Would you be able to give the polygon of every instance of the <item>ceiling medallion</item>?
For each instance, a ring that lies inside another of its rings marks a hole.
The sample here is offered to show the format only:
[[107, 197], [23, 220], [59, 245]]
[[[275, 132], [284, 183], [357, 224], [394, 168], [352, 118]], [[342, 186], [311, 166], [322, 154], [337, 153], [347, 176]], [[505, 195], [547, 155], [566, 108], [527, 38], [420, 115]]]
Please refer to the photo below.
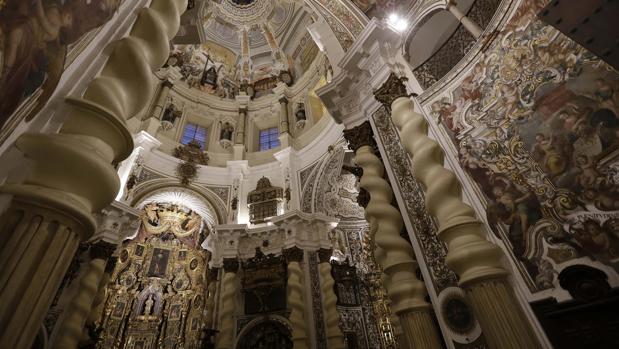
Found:
[[228, 22], [234, 25], [242, 25], [249, 26], [263, 22], [272, 13], [274, 6], [274, 0], [221, 0], [221, 3], [213, 3], [216, 5], [214, 12]]

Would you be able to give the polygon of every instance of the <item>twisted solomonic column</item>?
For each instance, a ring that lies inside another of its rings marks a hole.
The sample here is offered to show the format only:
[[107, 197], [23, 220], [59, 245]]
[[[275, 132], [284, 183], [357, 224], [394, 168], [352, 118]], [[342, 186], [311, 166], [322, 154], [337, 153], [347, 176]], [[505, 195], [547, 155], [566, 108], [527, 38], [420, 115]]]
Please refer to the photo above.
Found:
[[72, 298], [61, 326], [59, 332], [58, 338], [54, 347], [63, 349], [76, 348], [83, 332], [85, 322], [91, 311], [93, 303], [98, 292], [98, 288], [105, 271], [105, 265], [117, 246], [103, 241], [100, 241], [90, 247], [90, 251], [91, 259], [86, 266], [86, 269], [80, 280], [77, 294]]
[[323, 296], [323, 308], [325, 320], [326, 334], [329, 349], [343, 349], [347, 348], [345, 343], [344, 336], [339, 326], [340, 316], [336, 306], [337, 301], [337, 297], [334, 290], [335, 281], [331, 273], [332, 268], [330, 263], [330, 259], [332, 255], [332, 250], [328, 249], [322, 249], [318, 250], [319, 260], [320, 289]]
[[490, 348], [541, 348], [537, 339], [531, 325], [507, 280], [508, 271], [502, 265], [503, 252], [500, 248], [486, 239], [485, 232], [473, 209], [461, 200], [461, 186], [453, 172], [444, 168], [444, 153], [438, 143], [427, 136], [427, 122], [421, 114], [415, 112], [413, 102], [408, 96], [403, 80], [392, 74], [384, 85], [375, 94], [376, 99], [389, 109], [394, 123], [400, 131], [402, 142], [412, 159], [413, 175], [424, 186], [426, 193], [426, 204], [429, 211], [439, 222], [439, 238], [447, 244], [448, 252], [446, 259], [447, 265], [458, 274], [461, 286], [464, 290], [489, 344]]
[[95, 222], [92, 213], [100, 210], [113, 201], [119, 189], [119, 180], [114, 165], [130, 155], [133, 149], [133, 141], [124, 121], [139, 113], [149, 102], [154, 91], [153, 72], [164, 64], [169, 55], [169, 43], [179, 28], [181, 14], [187, 9], [187, 0], [152, 0], [150, 7], [140, 11], [129, 35], [113, 45], [109, 58], [98, 77], [92, 81], [81, 98], [69, 98], [66, 118], [59, 134], [25, 133], [18, 138], [15, 145], [31, 163], [31, 170], [22, 183], [6, 183], [0, 189], [1, 193], [14, 196], [11, 205], [0, 219], [0, 234], [3, 238], [0, 248], [0, 264], [3, 268], [0, 281], [0, 348], [30, 348], [46, 313], [75, 253], [80, 239], [87, 240], [95, 230]]
[[205, 305], [206, 310], [207, 308], [207, 317], [205, 320], [205, 326], [207, 329], [211, 329], [213, 325], [214, 321], [215, 301], [215, 297], [217, 282], [217, 278], [219, 270], [218, 268], [213, 268], [208, 270], [207, 279], [207, 295]]
[[232, 349], [234, 346], [235, 331], [234, 333], [235, 323], [234, 319], [236, 304], [235, 300], [237, 288], [237, 273], [239, 266], [238, 258], [226, 258], [224, 261], [224, 274], [222, 284], [221, 307], [220, 326], [217, 338], [216, 347], [219, 349]]
[[309, 349], [307, 331], [307, 322], [305, 316], [304, 287], [303, 284], [303, 273], [300, 263], [303, 259], [303, 250], [294, 247], [283, 251], [288, 264], [288, 283], [287, 281], [288, 293], [287, 297], [291, 313], [289, 317], [292, 327], [292, 333], [293, 347], [296, 349]]
[[393, 194], [390, 184], [383, 178], [384, 172], [384, 167], [381, 161], [374, 153], [374, 143], [371, 125], [366, 121], [361, 125], [352, 129], [343, 131], [350, 147], [356, 152], [355, 162], [364, 169], [359, 185], [369, 193], [370, 199], [365, 209], [366, 215], [376, 225], [375, 242], [380, 249], [375, 255], [379, 264], [387, 276], [385, 286], [388, 295], [391, 301], [391, 310], [398, 315], [404, 333], [410, 348], [441, 348], [439, 336], [430, 313], [430, 306], [425, 300], [427, 293], [425, 286], [417, 277], [415, 273], [418, 265], [414, 258], [414, 253], [411, 245], [399, 235], [404, 223], [400, 213], [391, 203], [393, 199]]

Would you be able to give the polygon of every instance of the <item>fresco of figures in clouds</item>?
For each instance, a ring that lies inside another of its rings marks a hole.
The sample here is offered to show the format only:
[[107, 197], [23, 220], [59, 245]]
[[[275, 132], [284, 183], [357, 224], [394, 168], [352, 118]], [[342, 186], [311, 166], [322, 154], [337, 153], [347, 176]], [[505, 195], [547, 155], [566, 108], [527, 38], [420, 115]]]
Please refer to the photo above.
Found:
[[533, 292], [554, 287], [557, 273], [565, 263], [578, 258], [593, 263], [601, 263], [616, 269], [619, 256], [619, 74], [592, 54], [554, 29], [535, 19], [545, 2], [526, 0], [521, 6], [480, 60], [456, 87], [425, 103], [426, 112], [438, 121], [444, 131], [453, 141], [463, 168], [477, 184], [487, 206], [487, 217], [495, 233], [511, 247], [512, 255]]
[[0, 3], [0, 129], [19, 108], [32, 101], [26, 120], [32, 118], [49, 99], [57, 85], [65, 67], [65, 59], [72, 45], [90, 31], [103, 25], [115, 14], [122, 0], [7, 0]]

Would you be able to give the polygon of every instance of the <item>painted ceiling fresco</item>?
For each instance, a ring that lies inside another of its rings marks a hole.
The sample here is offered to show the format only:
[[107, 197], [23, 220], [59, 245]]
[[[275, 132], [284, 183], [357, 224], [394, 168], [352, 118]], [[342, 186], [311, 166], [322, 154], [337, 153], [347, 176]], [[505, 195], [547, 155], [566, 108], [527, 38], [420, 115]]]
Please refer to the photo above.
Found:
[[576, 259], [613, 266], [619, 258], [619, 132], [619, 74], [586, 50], [535, 17], [546, 1], [525, 1], [479, 61], [457, 86], [424, 103], [426, 111], [437, 120], [458, 151], [461, 165], [477, 184], [480, 195], [487, 204], [487, 217], [495, 233], [511, 247], [512, 253], [532, 291], [551, 288], [561, 265]]
[[53, 93], [65, 68], [65, 59], [71, 50], [80, 49], [77, 44], [86, 34], [106, 23], [118, 10], [121, 0], [56, 0], [12, 1], [0, 1], [0, 128], [2, 128], [9, 118], [21, 107], [27, 120], [33, 117]]

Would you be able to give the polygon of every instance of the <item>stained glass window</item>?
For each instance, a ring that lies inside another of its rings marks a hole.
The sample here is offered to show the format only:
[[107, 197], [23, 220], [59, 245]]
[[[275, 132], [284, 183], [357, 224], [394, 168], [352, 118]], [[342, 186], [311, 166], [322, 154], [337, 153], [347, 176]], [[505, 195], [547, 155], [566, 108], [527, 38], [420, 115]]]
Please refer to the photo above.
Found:
[[279, 147], [280, 145], [279, 136], [279, 132], [277, 127], [272, 128], [260, 130], [259, 139], [260, 151], [263, 151]]
[[187, 123], [184, 129], [181, 141], [182, 144], [189, 144], [193, 140], [197, 141], [201, 145], [202, 149], [206, 148], [207, 133], [207, 129], [205, 127], [201, 126], [195, 124]]

